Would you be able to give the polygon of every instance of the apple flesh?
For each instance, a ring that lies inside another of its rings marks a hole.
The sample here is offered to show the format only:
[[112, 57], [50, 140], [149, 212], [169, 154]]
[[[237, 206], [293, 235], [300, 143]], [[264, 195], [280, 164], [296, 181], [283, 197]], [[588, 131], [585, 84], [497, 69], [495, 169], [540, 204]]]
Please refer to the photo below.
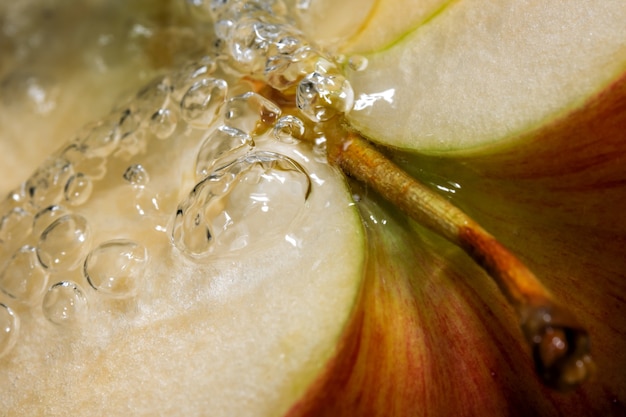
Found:
[[[325, 162], [309, 144], [276, 140], [272, 126], [277, 117], [273, 105], [253, 94], [254, 85], [223, 73], [209, 59], [163, 75], [126, 103], [117, 101], [115, 111], [74, 135], [0, 204], [0, 318], [3, 330], [0, 336], [0, 408], [8, 415], [198, 415], [251, 416], [284, 414], [303, 394], [333, 354], [359, 298], [364, 271], [365, 244], [363, 228], [342, 174]], [[254, 142], [233, 150], [212, 147], [209, 139], [233, 131], [232, 126], [255, 128]], [[31, 137], [72, 129], [56, 118], [73, 106], [69, 104], [27, 131]], [[5, 120], [2, 144], [12, 150], [19, 139], [34, 148], [36, 139], [8, 138], [33, 116]], [[97, 75], [89, 74], [80, 79], [61, 78], [54, 85], [62, 95], [81, 91], [80, 82]], [[212, 85], [215, 98], [225, 92], [222, 103], [195, 103], [193, 92]], [[96, 109], [115, 101], [119, 89], [91, 97]], [[132, 74], [137, 68], [130, 62], [115, 75], [110, 73], [101, 89], [125, 71]], [[55, 61], [59, 74], [73, 62]], [[46, 119], [56, 128], [47, 133]], [[11, 105], [29, 104], [28, 97]], [[228, 92], [218, 89], [227, 82]], [[118, 1], [119, 12], [127, 6]], [[227, 108], [234, 112], [226, 119]]]

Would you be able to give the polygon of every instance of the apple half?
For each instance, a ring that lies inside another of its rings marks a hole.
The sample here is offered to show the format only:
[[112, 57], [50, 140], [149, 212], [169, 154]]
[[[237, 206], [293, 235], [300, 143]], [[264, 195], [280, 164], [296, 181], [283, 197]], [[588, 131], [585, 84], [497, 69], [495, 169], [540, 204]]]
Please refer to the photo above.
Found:
[[[375, 105], [349, 113], [350, 122], [373, 140], [412, 152], [386, 151], [391, 159], [468, 211], [522, 257], [560, 299], [565, 300], [590, 331], [599, 368], [597, 379], [567, 395], [552, 392], [539, 381], [514, 313], [496, 287], [464, 253], [407, 218], [369, 189], [353, 183], [349, 193], [337, 171], [318, 161], [320, 154], [306, 145], [286, 146], [266, 135], [254, 143], [259, 153], [250, 161], [238, 153], [224, 168], [203, 165], [200, 171], [219, 179], [239, 172], [242, 163], [289, 172], [305, 201], [304, 208], [279, 213], [293, 220], [268, 246], [228, 239], [232, 255], [222, 246], [204, 255], [202, 232], [174, 245], [162, 230], [176, 230], [177, 217], [160, 213], [193, 210], [196, 196], [206, 196], [207, 187], [199, 186], [196, 158], [203, 133], [177, 119], [176, 142], [167, 134], [173, 113], [153, 112], [158, 128], [138, 131], [157, 136], [148, 148], [126, 148], [109, 159], [105, 175], [95, 183], [87, 200], [70, 208], [95, 227], [90, 239], [110, 249], [132, 241], [125, 254], [147, 268], [148, 281], [127, 296], [88, 275], [94, 265], [107, 269], [96, 257], [69, 271], [66, 279], [78, 282], [82, 295], [73, 306], [89, 308], [75, 323], [59, 324], [67, 310], [55, 310], [52, 295], [36, 312], [4, 293], [4, 319], [11, 324], [20, 316], [19, 337], [0, 363], [10, 376], [0, 384], [2, 405], [13, 414], [86, 415], [88, 407], [96, 414], [236, 415], [520, 415], [623, 414], [626, 395], [622, 381], [624, 362], [623, 278], [626, 267], [621, 256], [624, 228], [623, 145], [619, 138], [624, 126], [623, 82], [604, 96], [585, 93], [568, 105], [570, 116], [539, 130], [525, 129], [521, 140], [516, 135], [494, 135], [470, 117], [476, 134], [466, 142], [435, 143], [437, 149], [413, 135], [402, 144], [375, 130], [403, 128], [420, 133], [411, 112], [382, 112], [374, 122], [364, 114], [386, 104], [379, 78], [361, 82], [381, 58], [398, 84], [418, 59], [408, 59], [406, 66], [388, 65], [402, 55], [384, 55], [396, 47], [369, 55], [366, 47], [352, 47], [368, 57], [368, 69], [348, 74], [358, 94], [369, 94]], [[399, 18], [375, 48], [384, 48], [400, 35], [445, 21], [444, 30], [480, 27], [485, 15], [499, 23], [502, 9], [470, 2], [427, 2]], [[380, 1], [365, 3], [359, 13], [342, 15], [335, 23], [366, 18], [326, 33], [349, 37], [367, 46], [370, 27], [380, 31], [402, 8]], [[471, 150], [474, 155], [457, 161], [414, 155], [415, 149], [428, 152]], [[440, 123], [460, 138], [466, 127], [453, 119]], [[253, 81], [229, 82], [240, 93], [257, 87]], [[264, 231], [270, 223], [260, 212], [254, 225]], [[356, 214], [350, 193], [355, 194], [365, 231]], [[88, 186], [72, 188], [70, 195], [79, 199]], [[411, 33], [397, 44], [408, 51], [417, 40], [407, 43]], [[322, 2], [299, 2], [317, 11]], [[575, 144], [566, 139], [570, 128], [577, 134]], [[550, 6], [534, 8], [535, 15], [552, 10]], [[594, 77], [599, 90], [611, 83]], [[574, 152], [579, 142], [593, 151]], [[438, 36], [454, 43], [454, 33]], [[413, 95], [416, 91], [408, 87], [397, 91]], [[609, 138], [606, 146], [595, 146], [601, 138]], [[55, 290], [73, 290], [72, 285], [60, 285]], [[297, 180], [304, 171], [311, 182]], [[466, 17], [448, 22], [447, 15]], [[501, 100], [501, 91], [489, 100]], [[202, 152], [222, 151], [203, 147]]]

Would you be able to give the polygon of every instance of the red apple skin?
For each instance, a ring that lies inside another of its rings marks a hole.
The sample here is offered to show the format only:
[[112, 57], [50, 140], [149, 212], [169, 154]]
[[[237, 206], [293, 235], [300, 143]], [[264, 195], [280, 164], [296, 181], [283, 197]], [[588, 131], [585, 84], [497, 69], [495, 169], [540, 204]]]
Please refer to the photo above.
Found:
[[287, 415], [294, 416], [625, 416], [626, 408], [626, 218], [626, 74], [582, 107], [534, 132], [528, 132], [510, 146], [486, 154], [455, 161], [395, 153], [391, 155], [419, 177], [424, 172], [437, 172], [441, 181], [458, 181], [462, 188], [449, 197], [467, 211], [518, 255], [590, 331], [593, 355], [598, 368], [594, 378], [572, 392], [562, 393], [546, 388], [536, 376], [528, 348], [520, 333], [516, 316], [490, 279], [456, 248], [412, 223], [364, 189], [360, 205], [369, 235], [369, 259], [361, 299], [336, 355], [316, 382]]

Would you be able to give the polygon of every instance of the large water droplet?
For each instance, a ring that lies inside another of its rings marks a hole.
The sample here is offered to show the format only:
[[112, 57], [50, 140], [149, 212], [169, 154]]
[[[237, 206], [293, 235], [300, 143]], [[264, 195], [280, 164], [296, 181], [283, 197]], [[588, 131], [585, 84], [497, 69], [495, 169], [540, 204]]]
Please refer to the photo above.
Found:
[[196, 161], [196, 179], [200, 180], [204, 178], [212, 171], [215, 166], [221, 166], [231, 162], [243, 153], [247, 152], [253, 147], [254, 143], [251, 137], [241, 130], [225, 126], [221, 126], [207, 137], [201, 145]]
[[184, 119], [192, 126], [203, 128], [207, 128], [216, 120], [217, 116], [225, 101], [228, 87], [226, 81], [219, 79], [205, 78], [193, 84], [193, 85], [184, 95], [181, 102], [181, 112]]
[[4, 304], [0, 303], [0, 358], [6, 355], [14, 346], [17, 340], [20, 324], [18, 316], [13, 311], [13, 310]]
[[61, 152], [61, 156], [66, 159], [72, 164], [73, 172], [80, 172], [93, 180], [101, 180], [106, 174], [106, 158], [99, 156], [88, 156], [84, 149], [77, 143], [71, 143]]
[[29, 235], [32, 229], [32, 215], [21, 207], [14, 207], [0, 219], [0, 244], [6, 245], [20, 241], [20, 242]]
[[317, 72], [313, 72], [305, 77], [298, 85], [296, 97], [296, 102], [299, 109], [311, 120], [315, 122], [326, 121], [338, 114], [348, 112], [352, 108], [354, 101], [354, 93], [348, 81], [342, 75], [336, 75], [324, 74]]
[[293, 220], [303, 208], [311, 187], [310, 178], [299, 164], [286, 156], [270, 152], [255, 152], [239, 159], [229, 165], [214, 172], [196, 186], [190, 194], [179, 206], [175, 220], [172, 235], [174, 244], [183, 252], [192, 256], [204, 256], [219, 250], [233, 251], [254, 244], [266, 244], [273, 238], [283, 236]]
[[53, 323], [60, 325], [72, 325], [84, 321], [88, 308], [87, 300], [83, 292], [76, 283], [69, 281], [63, 281], [55, 284], [48, 290], [43, 299], [42, 308], [44, 316]]
[[147, 251], [143, 245], [129, 240], [116, 240], [102, 243], [88, 255], [84, 265], [84, 273], [90, 285], [99, 292], [118, 299], [129, 298], [135, 296], [141, 287], [147, 262]]
[[62, 206], [57, 205], [49, 206], [35, 214], [33, 221], [32, 234], [35, 236], [40, 236], [46, 228], [50, 225], [57, 219], [68, 214], [67, 209]]
[[86, 203], [91, 195], [93, 188], [93, 184], [90, 178], [82, 173], [77, 173], [70, 177], [67, 182], [64, 191], [65, 199], [71, 206], [78, 206]]
[[225, 108], [225, 124], [230, 127], [237, 129], [252, 135], [261, 134], [274, 124], [281, 113], [280, 109], [276, 104], [264, 97], [254, 92], [249, 92], [229, 99]]
[[73, 214], [68, 214], [56, 220], [46, 228], [40, 237], [37, 247], [37, 252], [40, 262], [47, 268], [54, 271], [65, 271], [75, 269], [82, 261], [88, 250], [88, 246], [90, 234], [87, 222], [85, 218], [79, 215]]
[[47, 285], [48, 274], [38, 261], [35, 248], [27, 245], [21, 248], [15, 253], [5, 268], [0, 274], [0, 290], [11, 297], [27, 305], [31, 305], [37, 302], [43, 294]]

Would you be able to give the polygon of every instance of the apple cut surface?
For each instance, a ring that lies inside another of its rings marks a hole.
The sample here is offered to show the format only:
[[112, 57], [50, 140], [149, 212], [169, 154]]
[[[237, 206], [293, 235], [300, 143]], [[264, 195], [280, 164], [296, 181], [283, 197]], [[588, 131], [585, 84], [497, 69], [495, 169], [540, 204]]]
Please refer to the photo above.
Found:
[[321, 151], [288, 135], [277, 126], [280, 108], [254, 92], [255, 85], [223, 73], [209, 57], [156, 79], [109, 115], [89, 125], [40, 165], [35, 173], [0, 203], [0, 322], [4, 331], [0, 336], [0, 410], [11, 416], [56, 415], [156, 415], [271, 416], [284, 414], [305, 391], [333, 354], [361, 293], [365, 247], [361, 222], [342, 174], [319, 156]]
[[[395, 147], [430, 153], [475, 152], [493, 149], [516, 140], [520, 135], [566, 115], [606, 89], [626, 70], [626, 8], [621, 1], [596, 2], [578, 1], [565, 5], [561, 2], [510, 1], [490, 2], [476, 0], [450, 3], [435, 16], [388, 48], [366, 55], [369, 63], [366, 71], [352, 72], [349, 78], [355, 90], [355, 107], [348, 117], [353, 126], [372, 140]], [[349, 44], [343, 52], [351, 53]], [[364, 32], [377, 30], [365, 27]]]

